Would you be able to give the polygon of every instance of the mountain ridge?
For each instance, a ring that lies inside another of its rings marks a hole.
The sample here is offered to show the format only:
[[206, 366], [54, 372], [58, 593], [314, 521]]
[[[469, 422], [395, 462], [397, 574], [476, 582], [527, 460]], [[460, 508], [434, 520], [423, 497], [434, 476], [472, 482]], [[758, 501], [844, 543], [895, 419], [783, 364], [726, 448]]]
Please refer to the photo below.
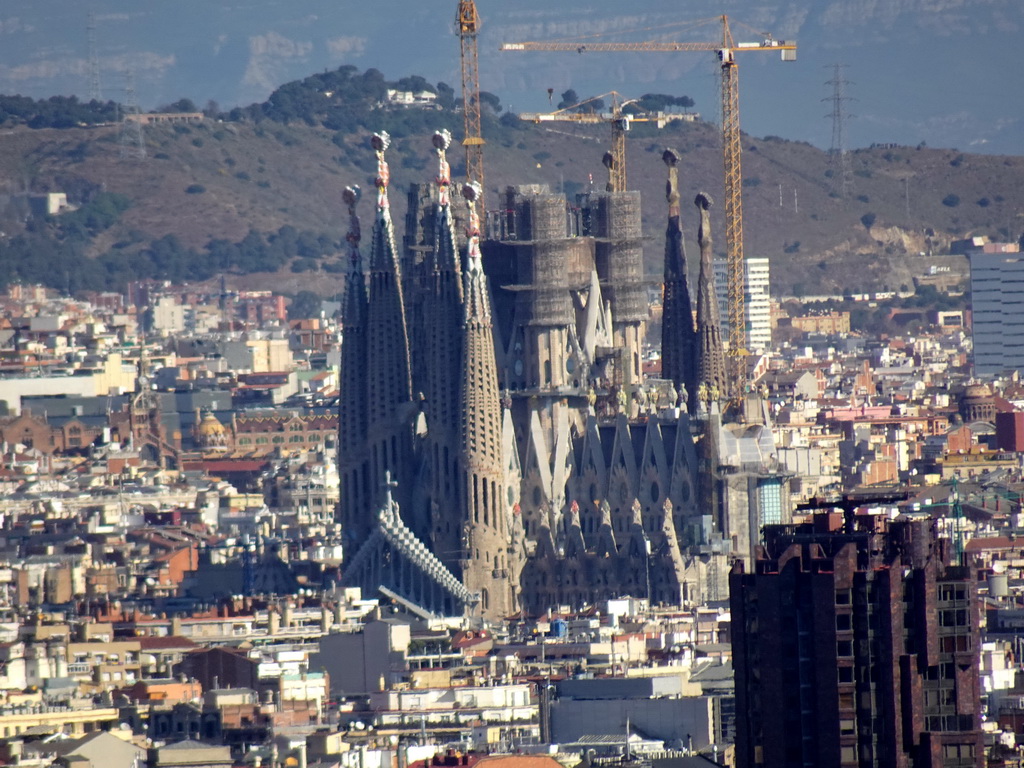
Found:
[[[740, 21], [781, 38], [796, 37], [800, 50], [797, 64], [760, 61], [743, 64], [742, 108], [745, 128], [755, 135], [784, 135], [828, 148], [832, 124], [823, 118], [830, 64], [846, 63], [852, 114], [847, 132], [851, 148], [881, 142], [955, 147], [995, 153], [1024, 154], [1024, 106], [1007, 97], [1010, 73], [1016, 71], [1017, 38], [1024, 27], [1024, 8], [1015, 0], [765, 0], [755, 6], [737, 0], [650, 1], [641, 12], [604, 0], [553, 5], [527, 0], [508, 7], [481, 0], [480, 84], [520, 111], [545, 109], [547, 88], [591, 94], [616, 90], [630, 95], [643, 91], [688, 92], [708, 119], [718, 112], [714, 57], [695, 55], [501, 54], [500, 42], [660, 26], [682, 19], [699, 19], [729, 13], [740, 36]], [[8, 0], [0, 18], [0, 92], [39, 96], [57, 92], [85, 94], [87, 87], [86, 9], [94, 7], [105, 98], [118, 98], [124, 86], [120, 71], [133, 65], [142, 102], [147, 108], [188, 96], [201, 103], [212, 99], [227, 107], [262, 101], [276, 84], [348, 62], [388, 73], [416, 71], [433, 81], [459, 82], [458, 43], [452, 30], [455, 8], [394, 0], [376, 8], [348, 1], [298, 0], [285, 6], [266, 0], [239, 0], [223, 4], [191, 0], [140, 7], [125, 0], [92, 0], [70, 15], [63, 0]], [[714, 25], [702, 29], [697, 39], [715, 39]]]

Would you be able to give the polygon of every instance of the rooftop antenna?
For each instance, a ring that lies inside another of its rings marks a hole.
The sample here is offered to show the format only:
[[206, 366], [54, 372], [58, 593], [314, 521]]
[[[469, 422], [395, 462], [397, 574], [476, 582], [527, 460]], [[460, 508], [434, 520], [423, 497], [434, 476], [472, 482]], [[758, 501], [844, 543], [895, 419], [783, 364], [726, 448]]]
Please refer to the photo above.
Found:
[[129, 65], [125, 72], [124, 103], [122, 107], [119, 138], [120, 158], [126, 160], [142, 160], [146, 158], [146, 149], [140, 110], [135, 86], [134, 71]]
[[833, 70], [833, 78], [825, 83], [833, 88], [832, 96], [821, 100], [832, 103], [832, 111], [824, 117], [832, 119], [832, 143], [829, 151], [832, 176], [833, 193], [842, 198], [848, 197], [852, 187], [852, 178], [849, 155], [846, 143], [846, 121], [853, 116], [846, 111], [845, 102], [853, 100], [846, 95], [846, 87], [851, 83], [844, 78], [843, 71], [847, 65], [838, 63], [831, 66]]

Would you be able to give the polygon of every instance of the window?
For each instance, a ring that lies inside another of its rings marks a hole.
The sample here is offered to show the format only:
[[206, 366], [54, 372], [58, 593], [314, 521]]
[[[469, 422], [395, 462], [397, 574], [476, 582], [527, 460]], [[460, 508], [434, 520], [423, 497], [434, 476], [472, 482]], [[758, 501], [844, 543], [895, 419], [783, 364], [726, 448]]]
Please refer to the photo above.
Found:
[[945, 744], [943, 747], [943, 758], [973, 758], [975, 755], [975, 746], [972, 744]]
[[962, 584], [941, 584], [939, 587], [939, 599], [944, 601], [965, 600], [967, 594], [966, 589], [966, 585]]
[[946, 609], [939, 612], [939, 626], [947, 627], [968, 626], [968, 611], [965, 609]]
[[758, 503], [760, 509], [762, 525], [777, 524], [782, 524], [782, 505], [781, 478], [769, 478], [759, 482], [757, 487]]

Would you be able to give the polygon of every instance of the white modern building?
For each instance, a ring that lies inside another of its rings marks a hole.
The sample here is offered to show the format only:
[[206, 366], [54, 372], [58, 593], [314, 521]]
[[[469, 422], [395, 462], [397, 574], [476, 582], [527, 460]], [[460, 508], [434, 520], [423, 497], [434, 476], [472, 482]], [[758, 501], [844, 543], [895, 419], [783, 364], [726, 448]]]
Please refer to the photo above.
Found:
[[[744, 260], [745, 268], [745, 288], [747, 349], [751, 352], [762, 352], [771, 348], [770, 271], [769, 258], [748, 258]], [[728, 272], [726, 260], [721, 258], [714, 261], [716, 294], [718, 298], [723, 338], [728, 340], [729, 328], [728, 295]]]

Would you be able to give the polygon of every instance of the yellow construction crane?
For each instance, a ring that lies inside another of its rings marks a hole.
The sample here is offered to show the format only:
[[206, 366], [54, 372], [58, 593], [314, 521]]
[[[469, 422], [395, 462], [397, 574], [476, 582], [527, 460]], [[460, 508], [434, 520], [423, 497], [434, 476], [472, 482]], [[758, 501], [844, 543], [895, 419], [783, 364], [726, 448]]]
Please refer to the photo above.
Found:
[[460, 42], [464, 128], [463, 144], [465, 148], [467, 182], [477, 182], [484, 189], [483, 147], [485, 143], [482, 137], [481, 122], [477, 40], [480, 22], [474, 0], [460, 0], [458, 4], [456, 27]]
[[747, 354], [745, 319], [741, 149], [739, 111], [738, 69], [735, 54], [745, 52], [780, 52], [783, 61], [795, 61], [797, 47], [795, 42], [776, 40], [769, 34], [759, 33], [760, 39], [755, 42], [734, 42], [726, 14], [688, 24], [691, 29], [712, 22], [721, 22], [721, 39], [713, 42], [600, 42], [594, 36], [582, 39], [533, 42], [506, 43], [501, 46], [502, 51], [567, 51], [581, 53], [593, 51], [632, 52], [667, 52], [712, 51], [719, 57], [722, 78], [721, 85], [723, 148], [725, 179], [725, 211], [728, 270], [729, 376], [733, 397], [742, 393], [745, 374], [743, 357]]
[[[622, 100], [620, 94], [614, 91], [579, 102], [550, 113], [520, 113], [521, 120], [537, 123], [559, 121], [585, 124], [610, 123], [612, 128], [612, 150], [604, 155], [604, 163], [609, 171], [608, 192], [623, 192], [627, 190], [626, 169], [626, 148], [625, 135], [632, 122], [655, 122], [659, 129], [672, 120], [673, 116], [662, 113], [631, 113], [623, 111], [626, 106], [633, 104], [636, 100]], [[602, 100], [607, 97], [611, 97], [611, 111], [574, 111], [588, 104]]]

